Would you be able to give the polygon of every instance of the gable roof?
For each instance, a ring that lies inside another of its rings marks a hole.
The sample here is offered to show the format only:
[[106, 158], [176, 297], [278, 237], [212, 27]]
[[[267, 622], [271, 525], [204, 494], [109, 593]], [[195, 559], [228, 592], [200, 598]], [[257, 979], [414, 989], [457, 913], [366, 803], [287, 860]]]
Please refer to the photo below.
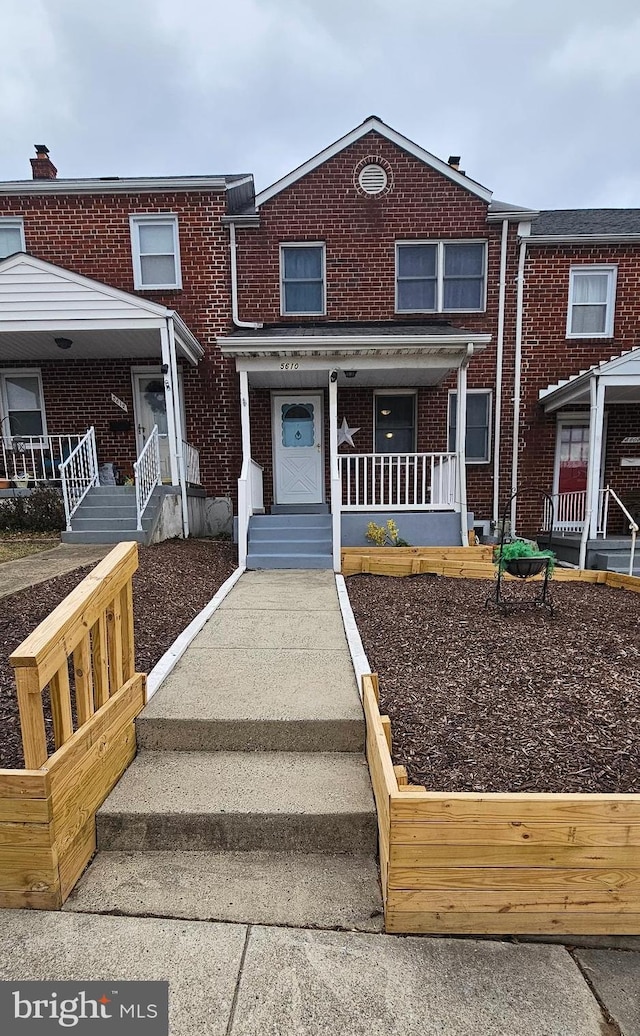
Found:
[[636, 346], [619, 354], [600, 361], [586, 368], [539, 391], [538, 398], [547, 411], [555, 409], [570, 401], [578, 401], [588, 393], [590, 379], [596, 376], [600, 377], [616, 373], [621, 374], [631, 373], [637, 376], [640, 374], [640, 346]]
[[487, 202], [491, 200], [492, 192], [445, 162], [425, 150], [406, 137], [396, 131], [375, 116], [370, 116], [361, 124], [276, 182], [256, 195], [255, 204], [257, 208], [348, 147], [369, 133], [375, 132], [473, 194]]
[[567, 238], [586, 236], [640, 236], [640, 209], [610, 208], [604, 209], [572, 209], [544, 210], [532, 221], [531, 238], [542, 237], [552, 237]]

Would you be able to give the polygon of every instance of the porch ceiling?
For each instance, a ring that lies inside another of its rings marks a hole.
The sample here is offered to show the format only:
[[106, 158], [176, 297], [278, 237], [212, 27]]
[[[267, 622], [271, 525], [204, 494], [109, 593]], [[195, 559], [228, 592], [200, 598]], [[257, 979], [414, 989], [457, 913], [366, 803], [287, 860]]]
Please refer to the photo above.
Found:
[[[52, 331], [14, 332], [0, 332], [0, 359], [5, 362], [19, 363], [73, 360], [78, 359], [89, 360], [111, 358], [159, 358], [161, 353], [160, 330], [156, 328], [108, 330], [80, 330], [65, 327]], [[72, 341], [72, 347], [62, 351], [55, 343], [55, 337], [66, 337]]]

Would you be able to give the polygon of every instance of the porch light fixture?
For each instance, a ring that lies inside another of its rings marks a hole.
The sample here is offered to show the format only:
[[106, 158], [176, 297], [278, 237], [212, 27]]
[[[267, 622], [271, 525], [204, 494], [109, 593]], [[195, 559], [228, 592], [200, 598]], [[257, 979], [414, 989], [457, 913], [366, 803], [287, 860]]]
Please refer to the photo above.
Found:
[[338, 371], [334, 368], [330, 373], [330, 379], [331, 383], [333, 383], [337, 382], [338, 378]]
[[56, 345], [61, 349], [66, 350], [70, 349], [73, 343], [71, 339], [64, 337], [56, 337], [54, 340]]
[[345, 370], [344, 373], [346, 377], [351, 379], [356, 377], [357, 371], [355, 370]]
[[383, 416], [388, 416], [391, 414], [391, 410], [389, 409], [384, 409], [380, 411]]
[[385, 433], [385, 438], [389, 439], [393, 438], [393, 432], [389, 432]]

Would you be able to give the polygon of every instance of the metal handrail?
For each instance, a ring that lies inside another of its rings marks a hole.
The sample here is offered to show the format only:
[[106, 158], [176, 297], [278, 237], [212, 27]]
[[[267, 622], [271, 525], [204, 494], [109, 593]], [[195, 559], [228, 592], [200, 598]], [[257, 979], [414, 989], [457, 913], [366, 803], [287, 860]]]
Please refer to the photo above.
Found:
[[640, 528], [631, 514], [613, 489], [607, 485], [606, 490], [607, 497], [611, 497], [621, 510], [629, 523], [629, 529], [631, 533], [631, 545], [629, 571], [628, 573], [631, 577], [633, 575], [635, 551], [636, 548], [637, 534]]
[[155, 424], [150, 434], [133, 466], [136, 498], [137, 530], [142, 532], [142, 518], [152, 496], [154, 489], [162, 483], [158, 428]]
[[61, 480], [66, 520], [66, 531], [71, 532], [71, 519], [91, 488], [99, 483], [95, 430], [92, 426], [65, 460], [58, 465]]

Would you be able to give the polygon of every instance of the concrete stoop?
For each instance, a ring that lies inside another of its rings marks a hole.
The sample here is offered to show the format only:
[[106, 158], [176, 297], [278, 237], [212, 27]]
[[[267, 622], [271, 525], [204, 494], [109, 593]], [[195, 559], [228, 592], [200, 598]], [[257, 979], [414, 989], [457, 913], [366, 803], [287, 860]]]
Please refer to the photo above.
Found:
[[328, 572], [247, 572], [184, 655], [179, 664], [136, 721], [139, 754], [97, 814], [98, 855], [65, 906], [69, 910], [379, 931], [383, 921], [376, 861], [376, 816], [364, 753], [364, 719], [342, 624], [333, 575]]

